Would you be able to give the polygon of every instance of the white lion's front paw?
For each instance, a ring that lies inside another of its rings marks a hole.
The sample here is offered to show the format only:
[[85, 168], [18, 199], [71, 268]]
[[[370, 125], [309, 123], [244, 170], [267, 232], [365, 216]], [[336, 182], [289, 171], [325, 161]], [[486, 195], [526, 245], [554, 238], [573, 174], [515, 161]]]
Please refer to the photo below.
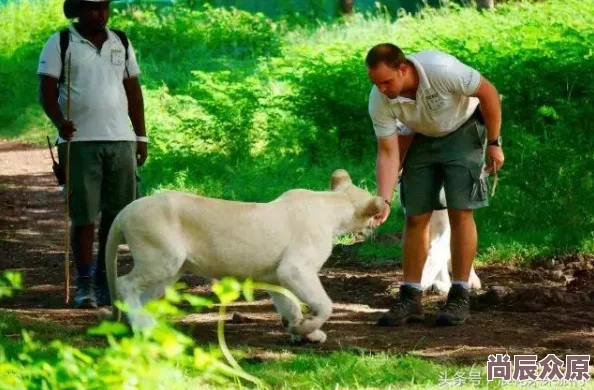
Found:
[[322, 331], [318, 329], [318, 330], [315, 331], [305, 336], [306, 340], [312, 343], [320, 343], [320, 344], [325, 342], [327, 338], [327, 335]]
[[318, 330], [306, 335], [295, 334], [291, 334], [291, 341], [294, 343], [313, 343], [320, 344], [325, 342], [328, 336], [322, 331], [318, 329]]
[[313, 332], [322, 325], [321, 324], [320, 321], [314, 316], [309, 315], [304, 318], [297, 321], [290, 323], [288, 327], [288, 331], [293, 334], [307, 335]]

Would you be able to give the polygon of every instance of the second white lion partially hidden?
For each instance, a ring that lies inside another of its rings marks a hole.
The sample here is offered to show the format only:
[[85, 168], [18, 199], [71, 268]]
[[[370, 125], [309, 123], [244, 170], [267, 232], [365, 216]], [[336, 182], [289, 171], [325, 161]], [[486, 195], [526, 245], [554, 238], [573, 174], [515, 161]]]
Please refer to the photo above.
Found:
[[[451, 271], [451, 257], [450, 244], [451, 232], [447, 210], [434, 210], [430, 219], [430, 245], [428, 255], [423, 270], [421, 285], [424, 290], [433, 290], [442, 293], [447, 293], [451, 286], [451, 281], [449, 272]], [[468, 283], [470, 289], [481, 289], [481, 282], [472, 266]]]

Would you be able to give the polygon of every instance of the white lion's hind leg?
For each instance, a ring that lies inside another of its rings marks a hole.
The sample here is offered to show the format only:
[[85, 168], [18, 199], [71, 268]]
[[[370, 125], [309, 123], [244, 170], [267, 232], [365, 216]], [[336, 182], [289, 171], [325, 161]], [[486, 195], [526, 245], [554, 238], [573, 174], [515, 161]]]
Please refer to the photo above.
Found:
[[141, 301], [140, 297], [143, 290], [142, 283], [142, 278], [133, 271], [130, 274], [118, 277], [117, 282], [118, 298], [126, 305], [126, 316], [128, 317], [130, 324], [134, 330], [141, 330], [152, 326], [154, 322], [147, 313], [143, 313]]
[[157, 300], [162, 298], [165, 294], [165, 290], [168, 286], [172, 285], [180, 279], [181, 273], [181, 269], [177, 274], [172, 277], [164, 279], [158, 282], [151, 285], [144, 290], [140, 298], [142, 306], [153, 300]]
[[134, 260], [135, 266], [129, 274], [119, 277], [116, 284], [118, 299], [122, 300], [128, 307], [129, 311], [127, 315], [133, 330], [142, 330], [152, 327], [156, 322], [154, 318], [143, 309], [143, 305], [149, 300], [162, 294], [166, 286], [178, 277], [186, 256], [180, 252], [180, 246], [168, 245], [159, 246], [155, 243], [142, 242], [135, 246], [132, 239], [129, 243]]

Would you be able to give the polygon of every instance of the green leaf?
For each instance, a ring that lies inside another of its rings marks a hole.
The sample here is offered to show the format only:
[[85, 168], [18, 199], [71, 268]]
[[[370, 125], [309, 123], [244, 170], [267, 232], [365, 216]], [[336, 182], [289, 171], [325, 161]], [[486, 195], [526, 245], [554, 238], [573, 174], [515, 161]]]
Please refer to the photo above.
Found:
[[197, 296], [189, 294], [182, 294], [182, 299], [186, 301], [192, 306], [196, 308], [208, 307], [209, 308], [213, 307], [214, 304], [213, 304], [212, 300], [199, 296]]
[[214, 360], [212, 355], [208, 353], [206, 353], [203, 349], [199, 348], [195, 348], [194, 351], [194, 366], [199, 370], [204, 370], [212, 366], [213, 360]]
[[128, 329], [123, 323], [117, 322], [103, 321], [99, 326], [93, 327], [88, 330], [88, 334], [93, 335], [113, 335], [117, 336], [124, 335], [128, 333]]
[[244, 298], [245, 296], [246, 300], [250, 302], [254, 301], [254, 287], [252, 279], [247, 278], [244, 282], [242, 287]]
[[235, 278], [229, 277], [225, 277], [220, 281], [214, 283], [212, 289], [219, 299], [222, 304], [227, 304], [231, 303], [235, 301], [240, 297], [241, 289], [241, 285]]
[[181, 300], [180, 294], [172, 286], [168, 286], [165, 290], [165, 299], [170, 302], [173, 303], [179, 303]]
[[184, 313], [174, 305], [167, 301], [163, 300], [158, 301], [151, 301], [146, 304], [144, 308], [149, 313], [153, 314], [157, 316], [179, 315]]
[[4, 277], [8, 280], [10, 284], [13, 289], [21, 289], [22, 287], [22, 275], [17, 272], [7, 271], [3, 273]]

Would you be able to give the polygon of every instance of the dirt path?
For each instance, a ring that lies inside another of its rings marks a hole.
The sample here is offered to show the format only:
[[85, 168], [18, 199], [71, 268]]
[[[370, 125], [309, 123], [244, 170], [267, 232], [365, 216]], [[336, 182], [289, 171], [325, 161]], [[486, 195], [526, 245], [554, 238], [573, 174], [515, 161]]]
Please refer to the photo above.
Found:
[[[341, 349], [357, 349], [411, 353], [451, 362], [485, 364], [488, 354], [498, 352], [538, 354], [540, 358], [551, 352], [562, 358], [567, 354], [591, 354], [594, 348], [594, 258], [574, 256], [561, 259], [544, 259], [535, 270], [500, 266], [478, 267], [477, 271], [487, 289], [474, 295], [472, 317], [466, 325], [454, 328], [436, 328], [431, 323], [431, 315], [426, 322], [395, 329], [377, 328], [374, 321], [390, 303], [390, 293], [401, 278], [400, 269], [393, 267], [382, 269], [344, 266], [353, 263], [353, 247], [337, 247], [323, 272], [322, 281], [335, 304], [332, 319], [322, 328], [328, 333], [328, 342], [321, 346], [291, 346], [268, 299], [261, 293], [253, 303], [240, 302], [230, 310], [226, 334], [230, 346], [248, 346], [253, 348], [325, 351]], [[68, 309], [63, 302], [63, 247], [64, 233], [63, 202], [51, 171], [51, 162], [47, 149], [31, 148], [18, 143], [0, 142], [0, 270], [13, 269], [23, 273], [25, 288], [17, 297], [0, 302], [0, 307], [13, 311], [27, 322], [50, 322], [81, 331], [96, 322], [95, 311]], [[216, 343], [216, 313], [188, 315], [182, 322], [200, 342]], [[199, 278], [186, 276], [185, 280], [195, 292], [209, 293], [209, 284], [199, 284]], [[430, 314], [444, 297], [429, 294], [425, 299]], [[122, 262], [120, 272], [125, 272], [131, 265], [129, 259]], [[231, 321], [232, 312], [241, 312], [240, 321]]]

